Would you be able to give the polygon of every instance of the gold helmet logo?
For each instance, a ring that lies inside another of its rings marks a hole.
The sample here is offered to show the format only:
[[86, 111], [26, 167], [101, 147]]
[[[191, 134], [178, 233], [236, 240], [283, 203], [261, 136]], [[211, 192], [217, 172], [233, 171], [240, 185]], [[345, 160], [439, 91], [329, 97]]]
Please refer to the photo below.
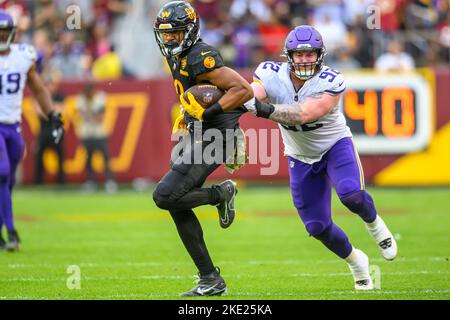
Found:
[[196, 16], [196, 15], [195, 11], [191, 8], [185, 8], [185, 11], [190, 19], [193, 20], [195, 20]]
[[161, 18], [168, 18], [170, 16], [171, 12], [169, 11], [163, 11], [161, 14]]

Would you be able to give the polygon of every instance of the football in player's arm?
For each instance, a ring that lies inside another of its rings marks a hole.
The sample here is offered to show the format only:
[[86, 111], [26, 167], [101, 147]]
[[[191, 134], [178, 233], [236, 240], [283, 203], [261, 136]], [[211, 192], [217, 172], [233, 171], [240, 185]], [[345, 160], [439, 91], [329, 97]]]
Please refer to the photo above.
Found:
[[[183, 108], [183, 112], [175, 122], [174, 129], [187, 129], [190, 134], [181, 139], [175, 148], [181, 145], [184, 153], [172, 159], [170, 169], [157, 185], [153, 193], [153, 200], [158, 207], [169, 212], [176, 225], [180, 238], [196, 266], [200, 277], [196, 287], [180, 295], [185, 296], [201, 296], [220, 295], [226, 292], [227, 287], [219, 269], [214, 266], [203, 237], [203, 231], [193, 209], [203, 205], [212, 205], [217, 207], [220, 227], [227, 228], [232, 224], [235, 214], [234, 200], [237, 193], [237, 187], [235, 181], [227, 180], [208, 188], [203, 187], [205, 180], [213, 172], [227, 159], [230, 148], [225, 147], [230, 143], [234, 145], [234, 139], [227, 139], [225, 133], [228, 129], [239, 130], [239, 117], [246, 112], [242, 104], [253, 97], [253, 92], [249, 83], [236, 72], [224, 65], [221, 55], [217, 49], [200, 40], [199, 17], [196, 11], [187, 1], [173, 1], [164, 5], [159, 12], [154, 25], [155, 36], [161, 52], [168, 62], [174, 81], [174, 85]], [[208, 83], [216, 86], [226, 92], [217, 102], [205, 109], [188, 90], [199, 83]], [[225, 136], [222, 142], [201, 139], [193, 133], [200, 125], [203, 129], [196, 131], [201, 133], [209, 129], [219, 131]], [[197, 154], [206, 155], [205, 149], [211, 146], [225, 156], [222, 160], [201, 158], [201, 163], [192, 163], [191, 159]], [[183, 96], [187, 92], [186, 100]]]
[[202, 74], [196, 77], [196, 82], [199, 83], [206, 82], [214, 85], [227, 92], [215, 104], [206, 109], [203, 108], [195, 99], [192, 94], [188, 93], [188, 101], [185, 100], [181, 94], [180, 100], [186, 112], [198, 120], [207, 120], [211, 119], [216, 115], [233, 110], [241, 106], [253, 96], [252, 90], [247, 81], [234, 70], [225, 66], [224, 66]]
[[285, 64], [269, 61], [261, 63], [255, 71], [252, 86], [255, 97], [246, 103], [245, 107], [256, 116], [269, 119], [279, 124], [289, 162], [290, 187], [294, 204], [309, 234], [323, 243], [328, 249], [347, 262], [353, 276], [355, 289], [360, 290], [368, 290], [374, 288], [369, 273], [369, 260], [365, 253], [353, 247], [345, 233], [333, 222], [331, 214], [331, 186], [333, 185], [341, 201], [351, 212], [355, 213], [363, 220], [370, 235], [375, 241], [383, 257], [388, 260], [393, 260], [397, 254], [397, 246], [393, 236], [377, 212], [372, 198], [365, 189], [362, 167], [352, 139], [352, 135], [338, 106], [341, 94], [345, 91], [344, 75], [322, 64], [326, 51], [320, 33], [310, 26], [304, 25], [293, 29], [286, 38], [283, 55], [289, 60]]

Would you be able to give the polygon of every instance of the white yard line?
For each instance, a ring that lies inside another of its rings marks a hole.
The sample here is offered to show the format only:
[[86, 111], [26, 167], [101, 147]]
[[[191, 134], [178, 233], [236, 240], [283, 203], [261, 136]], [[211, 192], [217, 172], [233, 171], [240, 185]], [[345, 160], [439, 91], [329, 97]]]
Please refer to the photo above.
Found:
[[[224, 295], [223, 298], [228, 299], [235, 297], [291, 297], [294, 299], [304, 297], [314, 297], [318, 298], [326, 296], [363, 295], [400, 295], [423, 294], [441, 294], [450, 293], [450, 290], [421, 289], [423, 290], [376, 290], [361, 292], [353, 290], [334, 291], [315, 293], [269, 293], [233, 292], [232, 294]], [[123, 299], [130, 299], [134, 298], [139, 299], [173, 298], [177, 297], [177, 293], [169, 294], [154, 294], [150, 293], [148, 294], [127, 294], [84, 296], [81, 299], [112, 299], [116, 298]], [[68, 296], [41, 296], [19, 295], [12, 295], [10, 296], [0, 296], [0, 300], [10, 299], [29, 300], [51, 300], [74, 299], [74, 295]]]
[[[30, 268], [35, 268], [39, 267], [44, 268], [57, 268], [66, 267], [70, 264], [75, 264], [82, 268], [111, 268], [124, 266], [135, 267], [151, 267], [166, 266], [169, 264], [173, 264], [173, 261], [163, 262], [130, 262], [116, 263], [118, 262], [110, 263], [93, 263], [85, 262], [77, 263], [76, 261], [72, 261], [66, 265], [51, 264], [43, 263], [26, 263], [10, 264], [6, 265], [9, 269]], [[244, 264], [259, 265], [270, 264], [268, 265], [276, 264], [293, 265], [309, 263], [310, 265], [311, 262], [319, 264], [329, 263], [330, 264], [342, 264], [342, 262], [339, 258], [333, 259], [322, 259], [316, 260], [309, 258], [307, 259], [297, 259], [275, 260], [241, 260], [240, 263]], [[446, 256], [436, 256], [434, 257], [420, 257], [412, 258], [400, 257], [395, 259], [393, 263], [414, 262], [422, 262], [427, 261], [440, 262], [448, 262], [450, 257]], [[369, 262], [385, 262], [386, 260], [382, 258], [372, 258]], [[181, 261], [175, 263], [178, 265], [191, 265], [192, 263], [186, 260], [187, 261]], [[222, 261], [217, 263], [222, 265], [233, 264], [233, 265], [237, 262]], [[0, 265], [0, 269], [5, 266]]]
[[[138, 277], [116, 276], [82, 276], [80, 281], [97, 281], [138, 280], [192, 280], [196, 277], [192, 276], [162, 275], [146, 275]], [[4, 278], [0, 279], [0, 283], [5, 282], [9, 283], [14, 282], [66, 282], [67, 278], [63, 277], [47, 278], [19, 277], [15, 277], [11, 278]], [[351, 275], [351, 272], [333, 273], [301, 273], [287, 274], [283, 277], [292, 277], [296, 278], [300, 277], [347, 277]], [[425, 275], [450, 275], [450, 270], [449, 272], [422, 270], [416, 270], [418, 271], [394, 272], [382, 272], [381, 275]], [[267, 278], [267, 275], [239, 274], [230, 274], [225, 276], [230, 279], [238, 278], [251, 279]]]

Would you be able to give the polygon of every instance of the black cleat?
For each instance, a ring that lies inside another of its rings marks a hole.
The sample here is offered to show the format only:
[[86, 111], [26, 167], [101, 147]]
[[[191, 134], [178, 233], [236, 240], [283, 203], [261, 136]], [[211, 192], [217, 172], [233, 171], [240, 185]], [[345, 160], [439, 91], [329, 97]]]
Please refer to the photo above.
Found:
[[218, 267], [217, 270], [207, 275], [203, 276], [198, 275], [200, 279], [196, 280], [197, 285], [189, 291], [180, 294], [179, 296], [189, 297], [206, 296], [219, 296], [227, 292], [227, 288], [224, 279], [220, 275], [220, 270]]
[[231, 180], [227, 180], [217, 185], [217, 186], [221, 191], [224, 195], [224, 199], [217, 205], [219, 216], [219, 223], [222, 228], [228, 228], [232, 223], [235, 217], [236, 211], [234, 205], [234, 201], [235, 197], [238, 192], [237, 187], [235, 182]]
[[5, 246], [6, 250], [11, 252], [13, 251], [17, 251], [19, 250], [19, 246], [20, 240], [19, 236], [16, 230], [12, 230], [14, 231], [8, 231], [8, 241]]
[[0, 251], [6, 250], [6, 243], [1, 234], [0, 235]]

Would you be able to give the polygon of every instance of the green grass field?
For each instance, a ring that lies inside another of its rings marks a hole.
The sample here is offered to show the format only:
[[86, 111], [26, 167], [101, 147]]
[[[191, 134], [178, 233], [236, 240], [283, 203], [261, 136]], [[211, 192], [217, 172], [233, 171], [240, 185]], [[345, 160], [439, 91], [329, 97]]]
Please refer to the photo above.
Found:
[[[308, 236], [293, 206], [288, 187], [249, 187], [241, 188], [236, 203], [238, 214], [234, 224], [227, 230], [220, 229], [215, 207], [202, 207], [198, 212], [208, 247], [214, 261], [221, 269], [229, 290], [226, 296], [212, 299], [450, 299], [450, 189], [370, 189], [379, 211], [398, 239], [399, 255], [395, 261], [389, 262], [383, 260], [360, 219], [346, 210], [337, 199], [333, 198], [334, 220], [348, 234], [353, 245], [362, 249], [368, 254], [372, 264], [381, 271], [381, 289], [366, 293], [354, 292], [351, 275], [346, 264], [326, 249], [316, 240]], [[21, 188], [14, 193], [16, 224], [22, 239], [22, 247], [19, 253], [0, 252], [0, 299], [179, 299], [178, 293], [192, 288], [196, 269], [183, 247], [169, 215], [157, 209], [153, 203], [150, 192], [141, 193], [126, 191], [113, 195], [102, 193], [86, 194], [76, 191], [60, 191], [49, 189]], [[68, 269], [72, 265], [79, 266], [81, 274], [81, 289], [67, 288]]]

